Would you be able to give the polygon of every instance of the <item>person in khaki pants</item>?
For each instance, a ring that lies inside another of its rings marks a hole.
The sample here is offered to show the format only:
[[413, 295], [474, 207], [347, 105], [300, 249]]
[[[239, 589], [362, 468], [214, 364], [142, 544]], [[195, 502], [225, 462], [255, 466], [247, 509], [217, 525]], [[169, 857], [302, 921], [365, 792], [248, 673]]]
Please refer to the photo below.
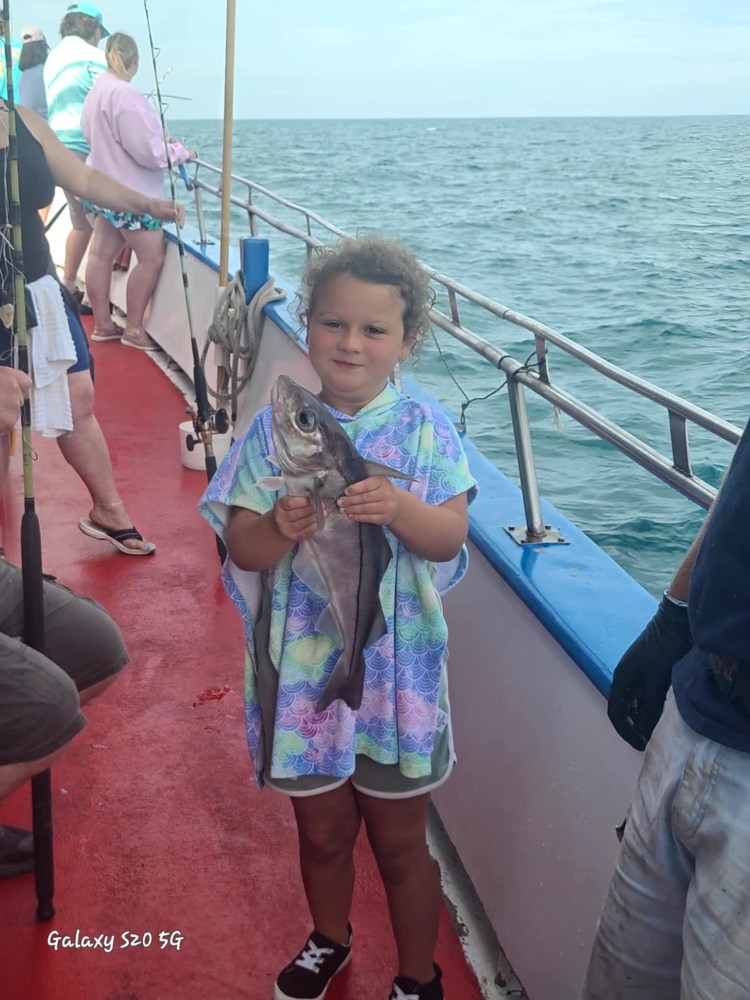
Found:
[[600, 921], [581, 997], [585, 1000], [744, 1000], [750, 995], [750, 542], [750, 428], [748, 424], [705, 526], [685, 557], [654, 618], [622, 658], [615, 671], [608, 704], [608, 714], [619, 734], [637, 749], [647, 751], [625, 827], [620, 854]]

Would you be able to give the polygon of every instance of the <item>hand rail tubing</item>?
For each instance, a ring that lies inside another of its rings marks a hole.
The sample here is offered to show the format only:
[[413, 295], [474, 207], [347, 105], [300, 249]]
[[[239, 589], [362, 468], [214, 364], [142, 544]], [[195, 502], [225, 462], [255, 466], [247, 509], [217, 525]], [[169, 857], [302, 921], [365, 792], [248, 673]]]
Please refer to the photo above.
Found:
[[668, 391], [607, 361], [600, 356], [553, 329], [480, 294], [444, 275], [435, 273], [433, 279], [501, 319], [523, 328], [551, 343], [607, 377], [695, 423], [732, 444], [736, 444], [741, 436], [741, 430], [711, 413]]
[[[703, 507], [709, 507], [718, 491], [692, 473], [688, 437], [688, 421], [734, 445], [741, 437], [741, 429], [680, 397], [610, 362], [550, 327], [491, 299], [424, 264], [433, 281], [447, 290], [451, 318], [434, 308], [430, 313], [434, 324], [506, 374], [509, 379], [510, 405], [527, 525], [527, 540], [537, 538], [542, 524], [529, 425], [521, 387], [529, 388], [676, 490]], [[550, 381], [547, 344], [552, 344], [593, 370], [667, 410], [672, 454], [671, 461], [640, 439], [621, 428]], [[247, 188], [247, 199], [231, 196], [229, 203], [246, 211], [253, 233], [258, 218], [275, 229], [304, 243], [308, 253], [323, 242], [312, 235], [312, 223], [342, 239], [350, 235], [307, 209], [246, 178], [231, 173], [231, 179]], [[525, 329], [534, 335], [538, 372], [529, 371], [510, 355], [461, 324], [458, 296], [499, 319]], [[201, 237], [205, 240], [205, 225], [200, 197], [201, 190], [220, 200], [221, 188], [205, 182], [198, 176], [201, 169], [221, 175], [221, 168], [199, 159], [194, 162], [193, 187], [200, 221]], [[304, 217], [306, 231], [276, 219], [252, 201], [254, 192]]]
[[565, 391], [543, 380], [538, 374], [524, 369], [521, 364], [505, 352], [489, 344], [469, 331], [458, 327], [442, 314], [433, 309], [431, 315], [433, 322], [446, 332], [474, 350], [513, 380], [521, 383], [625, 454], [634, 461], [685, 496], [704, 507], [709, 507], [717, 491], [704, 481], [675, 467], [660, 453], [642, 441]]
[[[276, 203], [293, 210], [305, 216], [308, 221], [313, 221], [328, 231], [342, 238], [346, 238], [350, 234], [328, 222], [315, 213], [279, 195], [267, 188], [255, 182], [232, 173], [230, 178], [242, 184], [250, 190], [260, 193]], [[197, 158], [193, 163], [198, 167], [203, 167], [221, 176], [222, 169]], [[242, 203], [241, 207], [251, 207], [251, 203]], [[197, 179], [197, 169], [193, 182]], [[204, 188], [208, 190], [221, 190], [219, 189]]]

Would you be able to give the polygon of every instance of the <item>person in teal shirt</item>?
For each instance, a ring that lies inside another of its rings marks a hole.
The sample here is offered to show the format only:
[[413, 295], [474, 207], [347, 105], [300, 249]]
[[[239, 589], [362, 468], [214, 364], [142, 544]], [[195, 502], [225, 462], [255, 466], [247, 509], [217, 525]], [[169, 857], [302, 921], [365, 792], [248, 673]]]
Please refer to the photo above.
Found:
[[[83, 104], [97, 77], [107, 70], [105, 54], [98, 47], [100, 41], [109, 34], [103, 23], [103, 17], [99, 8], [89, 2], [78, 2], [68, 7], [60, 25], [61, 41], [49, 52], [43, 72], [48, 108], [48, 124], [59, 140], [81, 161], [85, 161], [90, 151], [81, 129], [81, 117]], [[72, 293], [76, 292], [78, 275], [92, 232], [80, 199], [70, 191], [65, 190], [72, 226], [66, 242], [63, 283]]]

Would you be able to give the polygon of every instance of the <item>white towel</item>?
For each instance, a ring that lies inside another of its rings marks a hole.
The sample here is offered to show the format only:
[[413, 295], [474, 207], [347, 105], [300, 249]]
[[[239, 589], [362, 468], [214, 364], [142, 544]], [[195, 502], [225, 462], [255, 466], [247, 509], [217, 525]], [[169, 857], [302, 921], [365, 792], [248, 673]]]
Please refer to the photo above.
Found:
[[76, 360], [76, 349], [68, 324], [64, 303], [58, 282], [51, 276], [47, 275], [28, 285], [37, 318], [38, 325], [28, 331], [30, 373], [33, 385], [31, 394], [32, 428], [46, 437], [56, 437], [73, 429], [73, 422], [67, 375], [67, 370]]

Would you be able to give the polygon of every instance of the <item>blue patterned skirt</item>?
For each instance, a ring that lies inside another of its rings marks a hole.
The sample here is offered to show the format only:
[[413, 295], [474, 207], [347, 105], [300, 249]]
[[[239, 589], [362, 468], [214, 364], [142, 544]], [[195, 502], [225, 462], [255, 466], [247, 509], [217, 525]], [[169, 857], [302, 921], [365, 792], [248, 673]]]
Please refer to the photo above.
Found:
[[153, 230], [162, 228], [165, 223], [146, 214], [139, 214], [123, 211], [115, 211], [97, 206], [85, 199], [82, 203], [86, 213], [102, 216], [116, 229], [139, 230]]

